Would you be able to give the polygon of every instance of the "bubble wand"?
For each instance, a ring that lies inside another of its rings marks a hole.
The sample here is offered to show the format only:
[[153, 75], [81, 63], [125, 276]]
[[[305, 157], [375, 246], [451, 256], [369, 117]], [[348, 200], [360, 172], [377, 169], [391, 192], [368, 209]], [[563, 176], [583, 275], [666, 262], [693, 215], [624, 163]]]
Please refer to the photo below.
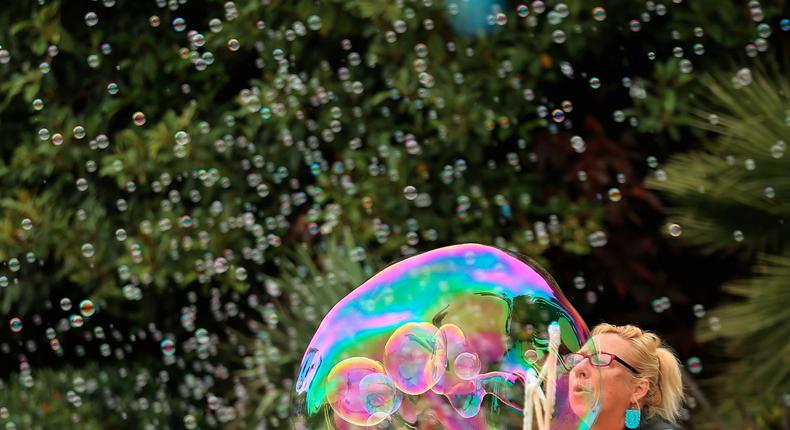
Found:
[[[525, 383], [524, 398], [524, 417], [522, 426], [523, 430], [532, 430], [532, 425], [533, 417], [537, 418], [538, 430], [548, 430], [554, 409], [556, 396], [556, 370], [557, 362], [559, 358], [558, 349], [560, 342], [560, 326], [556, 322], [552, 322], [549, 327], [549, 350], [547, 359], [543, 366], [539, 375], [531, 382]], [[545, 377], [546, 381], [546, 392], [544, 393], [540, 386]]]

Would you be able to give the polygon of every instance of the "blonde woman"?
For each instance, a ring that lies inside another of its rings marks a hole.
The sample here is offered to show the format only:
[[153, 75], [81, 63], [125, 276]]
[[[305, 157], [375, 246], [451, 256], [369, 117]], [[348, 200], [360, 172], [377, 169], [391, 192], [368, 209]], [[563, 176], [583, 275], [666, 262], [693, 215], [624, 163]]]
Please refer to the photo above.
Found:
[[602, 323], [592, 330], [592, 347], [589, 343], [577, 353], [564, 355], [563, 362], [570, 369], [569, 382], [569, 403], [576, 416], [584, 416], [591, 406], [591, 399], [599, 399], [600, 410], [592, 430], [617, 430], [626, 429], [655, 430], [676, 429], [683, 398], [680, 363], [675, 354], [666, 347], [657, 335], [632, 325], [618, 326]]

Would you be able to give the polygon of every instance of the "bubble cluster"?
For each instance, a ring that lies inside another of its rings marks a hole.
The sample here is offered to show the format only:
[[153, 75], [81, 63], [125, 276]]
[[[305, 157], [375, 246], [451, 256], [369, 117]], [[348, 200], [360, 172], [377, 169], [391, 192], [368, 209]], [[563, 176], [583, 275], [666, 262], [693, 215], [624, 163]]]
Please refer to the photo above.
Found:
[[[502, 424], [521, 422], [525, 392], [534, 389], [533, 381], [549, 369], [554, 369], [557, 350], [578, 350], [589, 336], [583, 323], [561, 294], [551, 278], [530, 260], [487, 246], [467, 244], [442, 248], [414, 256], [390, 266], [356, 289], [327, 314], [307, 349], [295, 388], [298, 395], [296, 406], [297, 422], [308, 426], [319, 423], [328, 407], [338, 426], [348, 423], [369, 428], [385, 420], [416, 425], [433, 416], [447, 429], [466, 421], [480, 427], [488, 420]], [[591, 410], [574, 414], [569, 401], [567, 371], [561, 371], [555, 386], [551, 387], [559, 414], [554, 420], [569, 428], [583, 419], [594, 420]], [[481, 412], [488, 395], [508, 408], [490, 414]]]

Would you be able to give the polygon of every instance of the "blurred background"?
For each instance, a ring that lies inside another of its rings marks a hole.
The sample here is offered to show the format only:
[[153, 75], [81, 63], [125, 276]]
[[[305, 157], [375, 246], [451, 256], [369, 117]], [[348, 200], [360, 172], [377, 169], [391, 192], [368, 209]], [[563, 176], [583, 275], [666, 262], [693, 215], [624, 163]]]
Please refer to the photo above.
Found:
[[600, 322], [635, 324], [664, 336], [683, 362], [687, 393], [683, 425], [690, 429], [790, 429], [790, 186], [790, 100], [790, 7], [786, 0], [535, 1], [477, 0], [31, 0], [3, 2], [0, 12], [0, 426], [5, 429], [290, 428], [290, 394], [300, 359], [323, 315], [343, 296], [387, 265], [413, 254], [451, 244], [476, 242], [513, 250], [535, 259], [551, 273], [590, 327]]

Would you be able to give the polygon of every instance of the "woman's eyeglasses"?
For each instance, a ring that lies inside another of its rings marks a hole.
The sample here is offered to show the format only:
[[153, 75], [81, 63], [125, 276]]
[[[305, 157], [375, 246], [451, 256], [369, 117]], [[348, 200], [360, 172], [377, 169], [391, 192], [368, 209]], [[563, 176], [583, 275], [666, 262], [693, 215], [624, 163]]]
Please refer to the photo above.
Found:
[[589, 358], [591, 364], [597, 367], [605, 367], [610, 365], [614, 361], [618, 362], [635, 374], [639, 373], [636, 369], [617, 356], [613, 354], [602, 352], [597, 352], [592, 354], [570, 353], [563, 356], [563, 362], [566, 368], [569, 370], [582, 362], [585, 358]]

